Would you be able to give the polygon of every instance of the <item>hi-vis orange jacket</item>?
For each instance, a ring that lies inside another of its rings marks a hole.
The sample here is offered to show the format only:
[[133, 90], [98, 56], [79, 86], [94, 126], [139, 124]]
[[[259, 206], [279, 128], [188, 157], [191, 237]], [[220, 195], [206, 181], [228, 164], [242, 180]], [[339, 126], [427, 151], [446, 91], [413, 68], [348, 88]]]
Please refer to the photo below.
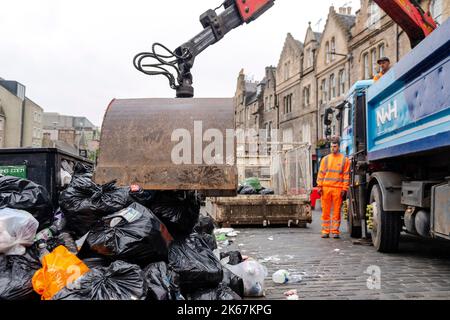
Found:
[[349, 191], [350, 181], [350, 160], [342, 154], [338, 154], [336, 155], [332, 154], [325, 157], [321, 162], [320, 169], [318, 174], [317, 185], [323, 188], [339, 188], [345, 191]]

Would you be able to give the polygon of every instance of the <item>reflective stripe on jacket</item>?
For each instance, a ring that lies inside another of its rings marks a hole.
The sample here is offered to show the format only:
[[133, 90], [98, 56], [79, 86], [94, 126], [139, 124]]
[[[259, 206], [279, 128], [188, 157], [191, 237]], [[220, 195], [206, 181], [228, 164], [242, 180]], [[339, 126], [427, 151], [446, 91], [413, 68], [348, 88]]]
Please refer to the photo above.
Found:
[[336, 155], [332, 154], [327, 156], [323, 159], [321, 163], [320, 168], [318, 175], [317, 184], [320, 187], [327, 187], [340, 188], [344, 190], [344, 191], [348, 191], [350, 184], [350, 163], [349, 159], [342, 154], [338, 154]]

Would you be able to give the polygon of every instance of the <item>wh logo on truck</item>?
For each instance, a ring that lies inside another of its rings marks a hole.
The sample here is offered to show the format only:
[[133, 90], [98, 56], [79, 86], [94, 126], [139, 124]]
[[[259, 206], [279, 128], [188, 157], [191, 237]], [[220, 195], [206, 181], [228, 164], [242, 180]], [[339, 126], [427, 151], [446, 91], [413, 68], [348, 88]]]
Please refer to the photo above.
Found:
[[397, 101], [394, 101], [389, 103], [387, 107], [384, 107], [379, 110], [377, 110], [377, 127], [379, 127], [398, 118], [398, 112]]

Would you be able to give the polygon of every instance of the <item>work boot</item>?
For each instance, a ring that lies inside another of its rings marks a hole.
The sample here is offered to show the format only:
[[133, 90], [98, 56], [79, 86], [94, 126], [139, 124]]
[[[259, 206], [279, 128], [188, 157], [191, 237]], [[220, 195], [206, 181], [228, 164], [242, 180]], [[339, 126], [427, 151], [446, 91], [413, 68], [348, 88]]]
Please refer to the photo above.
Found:
[[322, 238], [325, 239], [331, 238], [330, 237], [330, 235], [328, 234], [322, 234]]
[[333, 239], [340, 239], [340, 235], [336, 234], [334, 236], [333, 234]]

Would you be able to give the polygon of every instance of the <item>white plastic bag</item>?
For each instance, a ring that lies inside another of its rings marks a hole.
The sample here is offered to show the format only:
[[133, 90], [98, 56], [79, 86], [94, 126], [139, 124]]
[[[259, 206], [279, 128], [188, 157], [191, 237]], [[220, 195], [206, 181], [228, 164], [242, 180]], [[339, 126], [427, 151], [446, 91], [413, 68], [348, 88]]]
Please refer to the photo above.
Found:
[[256, 261], [252, 260], [247, 260], [240, 264], [234, 266], [230, 265], [224, 266], [228, 269], [233, 273], [243, 279], [244, 285], [244, 297], [261, 297], [265, 296], [265, 290], [264, 281], [268, 274], [267, 269], [262, 265]]
[[11, 255], [25, 255], [26, 247], [32, 245], [39, 225], [38, 221], [29, 213], [25, 211], [7, 208], [5, 209], [0, 209], [0, 254]]
[[63, 169], [61, 169], [60, 174], [61, 182], [61, 186], [64, 187], [70, 184], [70, 183], [72, 179], [72, 175], [70, 173]]

